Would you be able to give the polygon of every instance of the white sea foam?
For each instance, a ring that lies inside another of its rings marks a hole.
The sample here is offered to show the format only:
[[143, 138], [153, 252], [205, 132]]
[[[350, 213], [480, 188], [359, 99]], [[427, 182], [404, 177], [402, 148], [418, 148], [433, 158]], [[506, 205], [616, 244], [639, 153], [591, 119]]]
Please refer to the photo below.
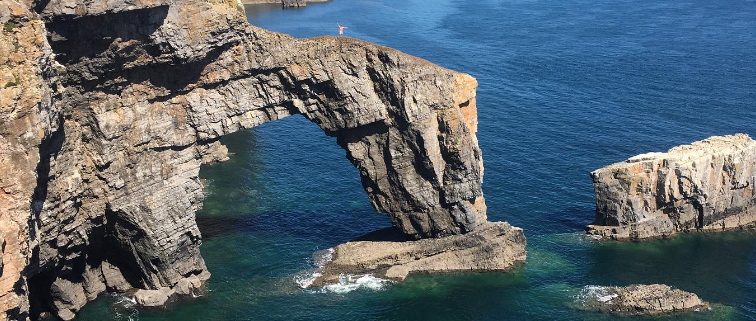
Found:
[[300, 288], [304, 289], [309, 288], [312, 284], [318, 277], [322, 276], [318, 269], [312, 270], [304, 271], [294, 276], [294, 280]]
[[136, 308], [137, 303], [135, 299], [132, 297], [117, 294], [113, 294], [114, 301], [113, 304], [114, 315], [114, 319], [120, 321], [135, 321], [139, 320], [139, 312]]
[[310, 270], [304, 271], [294, 276], [294, 280], [300, 288], [305, 289], [309, 288], [312, 284], [318, 277], [322, 276], [321, 269], [329, 262], [333, 259], [334, 248], [329, 248], [324, 250], [318, 251], [313, 254], [312, 261], [316, 268]]
[[597, 300], [600, 302], [604, 303], [608, 302], [612, 300], [618, 296], [617, 294], [609, 294], [611, 295], [599, 296], [598, 295]]
[[[334, 293], [348, 293], [359, 289], [380, 290], [391, 281], [376, 277], [370, 274], [360, 275], [340, 274], [338, 283], [326, 285], [319, 289], [311, 291], [317, 293], [331, 292]], [[308, 289], [318, 277], [322, 276], [322, 268], [328, 263], [332, 261], [334, 252], [334, 248], [330, 248], [313, 253], [312, 263], [317, 267], [314, 269], [303, 271], [293, 277], [295, 282], [301, 289]]]
[[589, 285], [584, 287], [581, 291], [576, 297], [577, 301], [585, 305], [590, 306], [597, 304], [595, 303], [605, 304], [609, 303], [619, 295], [609, 292], [610, 288], [611, 287]]
[[324, 250], [316, 252], [313, 255], [313, 263], [316, 267], [321, 268], [325, 266], [328, 262], [332, 261], [333, 257], [334, 250], [333, 248], [329, 248]]
[[124, 308], [130, 308], [136, 305], [136, 301], [133, 297], [120, 295], [115, 295], [115, 304]]
[[366, 289], [375, 291], [383, 289], [390, 281], [376, 277], [370, 274], [356, 276], [354, 275], [343, 275], [343, 274], [339, 276], [339, 282], [335, 284], [330, 284], [323, 287], [324, 292], [325, 291], [336, 293], [348, 293], [360, 289]]

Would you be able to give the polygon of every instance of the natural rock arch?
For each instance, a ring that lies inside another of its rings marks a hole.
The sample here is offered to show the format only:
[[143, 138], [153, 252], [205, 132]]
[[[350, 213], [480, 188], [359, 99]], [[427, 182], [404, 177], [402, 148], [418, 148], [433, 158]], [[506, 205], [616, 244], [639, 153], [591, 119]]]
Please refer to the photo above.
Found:
[[486, 223], [486, 208], [481, 189], [483, 167], [476, 137], [475, 79], [384, 47], [348, 38], [326, 37], [298, 39], [250, 26], [239, 12], [222, 1], [181, 1], [159, 4], [146, 0], [110, 3], [53, 1], [36, 5], [45, 22], [43, 27], [28, 16], [22, 29], [48, 38], [39, 45], [36, 71], [51, 90], [40, 93], [37, 111], [18, 119], [38, 126], [0, 128], [34, 138], [11, 146], [40, 155], [17, 163], [17, 168], [38, 179], [17, 185], [20, 191], [7, 194], [25, 207], [9, 208], [0, 219], [10, 223], [5, 239], [14, 238], [20, 242], [3, 251], [18, 270], [1, 276], [15, 286], [0, 288], [0, 293], [12, 293], [3, 308], [22, 318], [29, 310], [27, 295], [35, 289], [52, 289], [52, 294], [30, 299], [48, 305], [66, 319], [103, 290], [124, 288], [171, 289], [191, 288], [208, 276], [198, 249], [202, 241], [193, 215], [204, 199], [198, 175], [201, 163], [224, 159], [226, 150], [217, 140], [226, 134], [299, 113], [336, 138], [360, 173], [364, 187], [376, 211], [385, 212], [409, 238], [439, 237], [470, 232]]

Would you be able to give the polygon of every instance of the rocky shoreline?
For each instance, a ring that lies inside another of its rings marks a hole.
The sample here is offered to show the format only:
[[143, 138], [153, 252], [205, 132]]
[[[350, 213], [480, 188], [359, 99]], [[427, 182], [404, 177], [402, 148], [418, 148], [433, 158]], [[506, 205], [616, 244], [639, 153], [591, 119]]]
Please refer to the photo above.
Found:
[[596, 223], [587, 227], [587, 233], [602, 238], [638, 240], [670, 237], [681, 232], [715, 232], [756, 227], [756, 171], [756, 142], [746, 134], [716, 136], [690, 144], [673, 148], [664, 153], [649, 153], [636, 156], [625, 161], [602, 168], [591, 173], [596, 197]]
[[583, 309], [607, 313], [623, 315], [656, 315], [687, 312], [697, 312], [709, 310], [710, 306], [708, 302], [703, 301], [695, 294], [672, 288], [666, 285], [658, 284], [650, 285], [633, 285], [622, 287], [586, 286], [578, 297], [578, 302]]

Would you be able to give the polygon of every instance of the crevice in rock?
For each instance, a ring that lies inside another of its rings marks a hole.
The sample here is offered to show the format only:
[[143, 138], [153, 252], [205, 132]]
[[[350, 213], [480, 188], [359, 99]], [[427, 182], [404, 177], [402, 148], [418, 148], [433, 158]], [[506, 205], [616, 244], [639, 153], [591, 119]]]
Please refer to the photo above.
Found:
[[30, 201], [33, 222], [29, 222], [30, 232], [30, 239], [36, 239], [36, 233], [37, 223], [47, 197], [48, 189], [48, 184], [50, 180], [51, 161], [55, 158], [61, 150], [66, 137], [63, 124], [63, 119], [61, 115], [58, 120], [58, 130], [53, 132], [48, 136], [43, 139], [39, 147], [39, 162], [36, 169], [37, 182], [31, 202]]
[[146, 264], [152, 259], [142, 257], [136, 249], [134, 243], [138, 242], [145, 237], [144, 231], [134, 224], [123, 218], [115, 211], [108, 206], [105, 211], [105, 239], [108, 245], [111, 249], [108, 259], [111, 264], [120, 269], [123, 276], [132, 286], [143, 286], [148, 285], [152, 287], [160, 286], [160, 284], [156, 284], [146, 275], [159, 275], [157, 267], [151, 264]]
[[56, 270], [46, 270], [27, 279], [29, 290], [30, 316], [32, 320], [37, 320], [44, 316], [44, 315], [53, 311], [51, 303], [53, 300], [50, 290], [51, 287], [56, 278]]

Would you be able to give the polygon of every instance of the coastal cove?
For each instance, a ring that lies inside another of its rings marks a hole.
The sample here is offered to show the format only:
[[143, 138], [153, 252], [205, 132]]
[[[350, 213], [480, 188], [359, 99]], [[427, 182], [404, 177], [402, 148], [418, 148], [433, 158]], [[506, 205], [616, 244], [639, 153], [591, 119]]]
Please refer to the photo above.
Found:
[[356, 289], [348, 286], [303, 291], [297, 283], [313, 267], [312, 254], [392, 224], [385, 215], [375, 213], [364, 193], [358, 172], [346, 158], [334, 138], [325, 136], [320, 128], [298, 115], [220, 138], [231, 154], [230, 161], [201, 167], [207, 195], [197, 220], [203, 236], [202, 255], [212, 276], [204, 296], [155, 309], [135, 308], [121, 298], [104, 295], [83, 308], [76, 320], [418, 320], [609, 320], [615, 317], [579, 310], [575, 299], [586, 286], [628, 285], [635, 283], [663, 283], [695, 293], [713, 304], [710, 311], [653, 320], [748, 320], [756, 317], [756, 233], [682, 234], [673, 239], [640, 243], [596, 241], [583, 237], [583, 227], [593, 221], [595, 205], [589, 173], [597, 168], [649, 151], [661, 151], [713, 135], [746, 133], [756, 137], [756, 59], [752, 53], [756, 51], [756, 1], [685, 1], [657, 5], [634, 0], [608, 4], [585, 1], [484, 1], [473, 4], [466, 1], [334, 1], [296, 10], [248, 10], [248, 18], [255, 26], [303, 38], [336, 33], [336, 22], [349, 26], [345, 35], [395, 48], [454, 70], [470, 73], [478, 79], [478, 137], [486, 165], [484, 183], [490, 221], [507, 221], [524, 229], [528, 239], [528, 262], [508, 273], [464, 273], [445, 275], [413, 275], [401, 284], [373, 282]]

